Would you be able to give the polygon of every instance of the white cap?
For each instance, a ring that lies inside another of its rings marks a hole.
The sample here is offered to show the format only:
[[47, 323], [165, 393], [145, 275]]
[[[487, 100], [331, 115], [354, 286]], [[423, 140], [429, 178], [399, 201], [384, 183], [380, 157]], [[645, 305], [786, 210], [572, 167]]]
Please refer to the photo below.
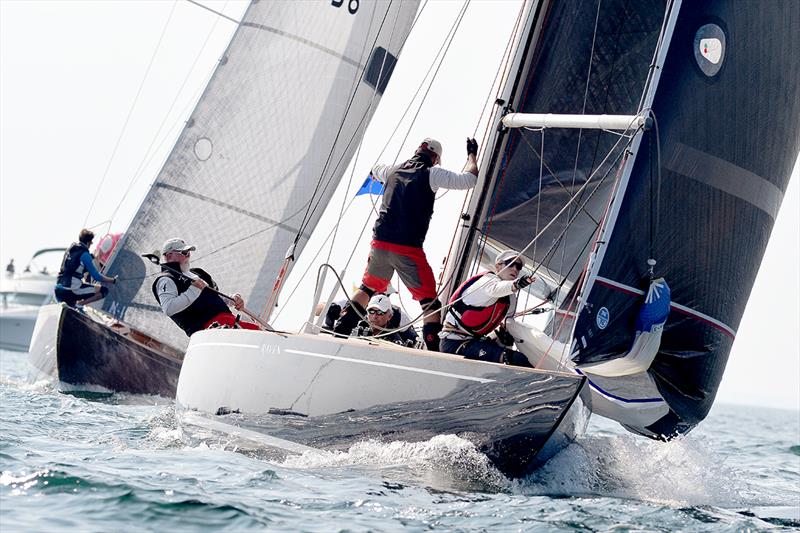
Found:
[[371, 309], [375, 309], [381, 311], [379, 312], [385, 313], [392, 309], [391, 303], [389, 297], [383, 294], [375, 294], [370, 300], [367, 307], [367, 312]]
[[523, 263], [523, 268], [525, 265], [525, 257], [515, 251], [511, 250], [506, 250], [501, 252], [497, 255], [495, 260], [495, 264], [501, 264], [505, 265], [509, 260], [517, 259]]
[[164, 242], [162, 249], [162, 254], [165, 255], [171, 252], [176, 252], [193, 251], [197, 248], [193, 245], [187, 245], [183, 239], [175, 238], [171, 238]]
[[419, 148], [424, 148], [434, 153], [441, 159], [443, 151], [441, 143], [434, 139], [430, 138], [424, 138]]

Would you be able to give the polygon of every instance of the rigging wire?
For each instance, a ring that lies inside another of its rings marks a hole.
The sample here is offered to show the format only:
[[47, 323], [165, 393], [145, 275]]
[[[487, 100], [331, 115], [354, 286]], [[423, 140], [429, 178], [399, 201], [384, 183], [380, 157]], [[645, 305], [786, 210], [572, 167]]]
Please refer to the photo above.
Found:
[[172, 19], [177, 4], [177, 0], [173, 4], [162, 30], [156, 45], [132, 103], [128, 111], [127, 115], [101, 178], [100, 182], [95, 189], [95, 193], [91, 202], [82, 226], [86, 226], [101, 189], [102, 189], [123, 137], [126, 132], [130, 120], [148, 77], [156, 56], [160, 48], [167, 29]]
[[[168, 137], [163, 137], [155, 148], [156, 140], [163, 130], [168, 118], [190, 78], [211, 37], [215, 30], [219, 21], [218, 17], [213, 23], [191, 65], [162, 120], [158, 127], [137, 168], [133, 173], [134, 177], [130, 182], [123, 195], [112, 213], [109, 222], [112, 222], [128, 195], [139, 180], [144, 175], [144, 171], [158, 152], [158, 148], [162, 146]], [[199, 95], [202, 91], [202, 87], [195, 92], [195, 95], [184, 108], [184, 112], [180, 113], [179, 117], [183, 117], [187, 115], [187, 108], [195, 104]], [[185, 0], [198, 5], [218, 14], [217, 12], [190, 0]], [[207, 85], [208, 81], [213, 74], [213, 70], [207, 77], [203, 87]], [[174, 128], [176, 124], [183, 119], [178, 117], [170, 129]], [[230, 20], [235, 20], [231, 18], [224, 15], [221, 16]], [[224, 10], [228, 4], [227, 0], [222, 9]]]

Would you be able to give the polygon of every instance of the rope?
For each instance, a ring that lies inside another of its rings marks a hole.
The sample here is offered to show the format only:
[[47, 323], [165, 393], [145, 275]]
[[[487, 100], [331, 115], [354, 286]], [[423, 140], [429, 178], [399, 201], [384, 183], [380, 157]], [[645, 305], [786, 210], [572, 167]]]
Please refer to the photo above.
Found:
[[95, 193], [91, 202], [82, 226], [86, 226], [90, 215], [98, 197], [100, 191], [104, 184], [111, 166], [114, 160], [122, 139], [126, 131], [134, 109], [142, 92], [145, 83], [148, 77], [155, 58], [160, 48], [164, 36], [174, 13], [177, 2], [175, 2], [163, 27], [155, 48], [151, 56], [144, 75], [140, 83], [133, 101], [129, 109], [122, 128], [113, 149], [101, 178], [100, 182], [95, 189]]

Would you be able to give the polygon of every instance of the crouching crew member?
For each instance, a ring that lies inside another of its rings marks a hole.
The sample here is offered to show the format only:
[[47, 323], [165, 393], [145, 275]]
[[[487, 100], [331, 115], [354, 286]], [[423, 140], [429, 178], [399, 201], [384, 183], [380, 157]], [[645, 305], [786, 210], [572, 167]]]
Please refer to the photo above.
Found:
[[494, 272], [487, 272], [476, 275], [462, 284], [452, 296], [441, 336], [441, 351], [464, 356], [465, 358], [528, 367], [532, 366], [524, 354], [502, 345], [486, 337], [495, 330], [499, 338], [508, 338], [507, 333], [502, 325], [507, 318], [513, 315], [516, 305], [516, 292], [536, 281], [533, 276], [519, 276], [524, 265], [522, 257], [516, 252], [508, 250], [497, 255]]
[[[200, 268], [189, 268], [191, 251], [197, 250], [195, 246], [186, 244], [182, 239], [174, 238], [166, 241], [161, 249], [165, 262], [161, 264], [162, 272], [156, 279], [152, 286], [153, 294], [164, 312], [189, 336], [200, 330], [214, 328], [260, 329], [258, 325], [244, 321], [233, 315], [222, 297], [215, 292], [217, 286], [209, 274]], [[244, 302], [240, 294], [233, 294], [234, 306], [237, 310], [244, 308]]]
[[[399, 307], [392, 305], [388, 296], [384, 294], [377, 294], [370, 299], [367, 308], [367, 320], [359, 323], [352, 333], [353, 336], [379, 336], [380, 339], [413, 348], [417, 343], [418, 335], [410, 323], [409, 319]], [[403, 325], [407, 327], [400, 329]], [[384, 334], [389, 331], [393, 333]]]
[[104, 298], [108, 293], [108, 288], [97, 284], [84, 283], [83, 279], [85, 272], [89, 274], [93, 280], [108, 283], [116, 283], [117, 278], [105, 276], [98, 271], [94, 264], [89, 248], [94, 238], [94, 233], [87, 229], [81, 229], [77, 243], [72, 243], [65, 253], [58, 275], [54, 293], [57, 301], [62, 302], [71, 307], [78, 305], [86, 305]]
[[438, 141], [426, 137], [417, 149], [413, 157], [400, 165], [376, 165], [371, 172], [372, 177], [385, 184], [382, 205], [375, 224], [368, 263], [360, 288], [344, 310], [334, 329], [337, 334], [349, 335], [359, 321], [371, 296], [385, 291], [395, 270], [424, 312], [423, 337], [428, 350], [439, 351], [438, 333], [441, 329], [441, 304], [438, 300], [433, 272], [424, 253], [423, 246], [433, 212], [435, 196], [438, 189], [469, 189], [475, 186], [478, 174], [477, 157], [478, 145], [474, 139], [467, 139], [467, 162], [461, 174], [437, 167], [441, 161], [442, 147]]

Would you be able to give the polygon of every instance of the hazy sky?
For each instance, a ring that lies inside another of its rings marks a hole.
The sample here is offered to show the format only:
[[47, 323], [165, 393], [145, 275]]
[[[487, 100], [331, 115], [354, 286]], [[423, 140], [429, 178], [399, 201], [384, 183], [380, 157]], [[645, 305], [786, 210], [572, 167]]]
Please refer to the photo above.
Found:
[[[97, 231], [124, 229], [155, 176], [236, 25], [184, 0], [117, 1], [32, 1], [0, 0], [0, 264], [12, 257], [22, 266], [37, 248], [68, 245], [82, 226], [102, 224]], [[718, 398], [720, 402], [754, 404], [800, 409], [800, 217], [800, 189], [797, 164], [735, 343]], [[395, 140], [380, 159], [391, 162], [399, 150], [404, 157], [421, 137], [432, 136], [444, 142], [444, 167], [458, 169], [464, 163], [463, 139], [474, 131], [517, 10], [518, 2], [473, 2], [436, 82], [404, 148]], [[422, 79], [421, 65], [426, 69], [458, 11], [460, 2], [431, 2], [409, 41], [354, 167], [353, 182], [360, 182], [386, 142], [387, 123], [393, 128]], [[446, 251], [454, 225], [453, 213], [464, 198], [455, 192], [438, 201], [426, 249], [435, 271]], [[350, 283], [358, 279], [366, 256], [366, 240], [355, 246], [334, 259], [339, 267], [352, 254]], [[246, 4], [240, 0], [202, 2], [238, 20]], [[279, 319], [296, 321], [306, 313], [310, 303], [306, 286], [295, 309], [285, 311]], [[369, 198], [361, 197], [349, 216], [360, 225], [369, 210]], [[329, 217], [336, 217], [340, 200], [333, 200]], [[305, 266], [299, 262], [296, 274]]]

